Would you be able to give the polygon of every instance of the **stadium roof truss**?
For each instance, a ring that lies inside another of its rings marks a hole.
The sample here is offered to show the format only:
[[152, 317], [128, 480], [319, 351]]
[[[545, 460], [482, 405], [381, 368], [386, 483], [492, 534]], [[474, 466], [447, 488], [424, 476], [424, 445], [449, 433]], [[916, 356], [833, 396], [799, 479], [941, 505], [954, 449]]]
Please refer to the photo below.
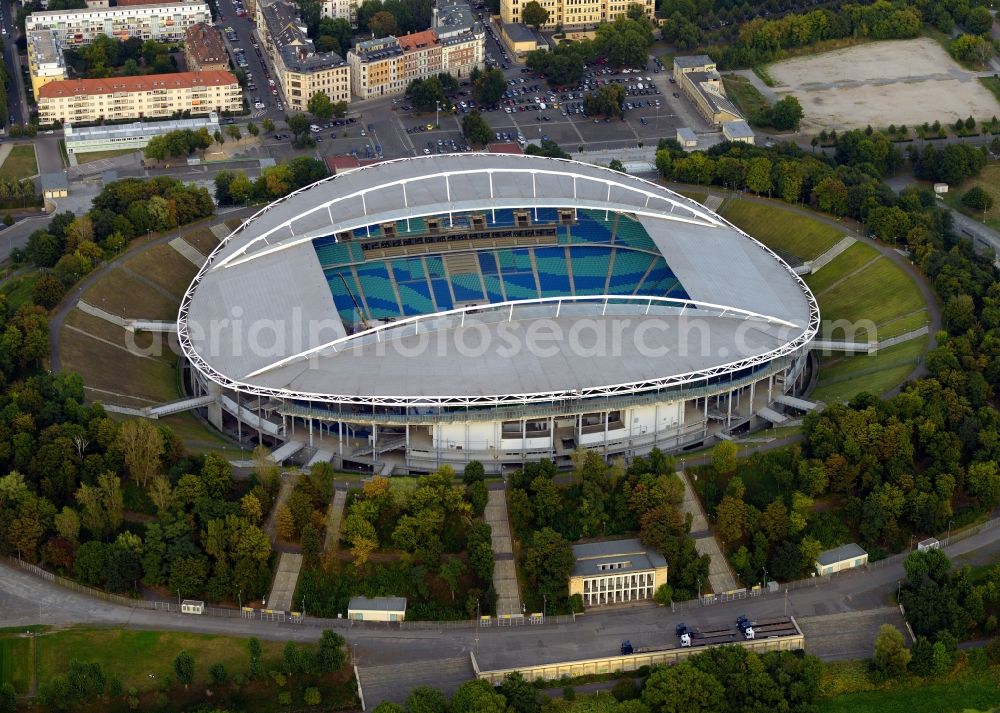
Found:
[[[213, 265], [212, 270], [235, 267], [245, 262], [322, 237], [388, 221], [456, 213], [476, 209], [564, 208], [568, 206], [620, 212], [717, 228], [722, 222], [693, 203], [646, 180], [600, 167], [560, 159], [510, 156], [503, 156], [504, 163], [514, 158], [514, 165], [474, 167], [416, 173], [402, 171], [399, 177], [336, 194], [327, 200], [299, 212], [287, 209], [294, 198], [306, 190], [315, 191], [325, 183], [343, 180], [353, 174], [375, 169], [392, 174], [393, 163], [409, 167], [411, 162], [425, 159], [403, 158], [345, 172], [303, 188], [261, 210], [233, 232], [235, 236], [256, 223], [264, 230]], [[545, 168], [516, 166], [516, 160], [552, 162]]]

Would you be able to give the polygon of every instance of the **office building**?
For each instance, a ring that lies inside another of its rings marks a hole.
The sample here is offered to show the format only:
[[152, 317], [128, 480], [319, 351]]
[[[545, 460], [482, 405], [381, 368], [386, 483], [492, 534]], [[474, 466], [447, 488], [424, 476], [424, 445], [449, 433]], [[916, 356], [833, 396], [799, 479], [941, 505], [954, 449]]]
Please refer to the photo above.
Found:
[[[591, 27], [614, 20], [621, 15], [625, 15], [630, 5], [637, 4], [642, 6], [646, 15], [651, 21], [654, 17], [655, 6], [653, 0], [539, 0], [539, 4], [549, 12], [549, 19], [541, 28], [550, 30], [558, 25], [566, 29]], [[500, 0], [500, 15], [502, 23], [522, 23], [521, 10], [528, 0]]]
[[585, 607], [652, 599], [657, 588], [666, 582], [668, 569], [665, 557], [645, 546], [637, 539], [626, 539], [579, 544], [572, 547], [576, 562], [569, 584], [569, 595], [581, 594]]

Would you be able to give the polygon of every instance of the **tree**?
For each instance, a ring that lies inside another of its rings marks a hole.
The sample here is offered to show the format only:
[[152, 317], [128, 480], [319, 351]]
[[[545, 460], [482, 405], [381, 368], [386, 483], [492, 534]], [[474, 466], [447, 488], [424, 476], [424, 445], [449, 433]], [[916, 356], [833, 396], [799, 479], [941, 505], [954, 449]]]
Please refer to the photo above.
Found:
[[121, 452], [127, 468], [137, 484], [145, 488], [149, 480], [159, 469], [161, 457], [164, 451], [164, 443], [162, 433], [147, 419], [130, 419], [121, 425], [118, 432], [116, 443]]
[[241, 139], [242, 135], [238, 126], [234, 124], [228, 126], [226, 130], [227, 134], [236, 141], [238, 141]]
[[448, 585], [453, 601], [455, 598], [455, 593], [458, 588], [459, 579], [465, 571], [465, 565], [460, 559], [449, 559], [442, 563], [439, 573]]
[[424, 80], [414, 79], [408, 86], [406, 92], [407, 97], [418, 111], [434, 111], [439, 104], [443, 104], [445, 100], [444, 90], [438, 77], [434, 76]]
[[36, 304], [48, 309], [52, 309], [61, 301], [67, 290], [62, 280], [52, 274], [46, 273], [42, 273], [32, 288], [31, 295], [32, 301]]
[[1000, 473], [995, 462], [989, 461], [969, 464], [966, 481], [969, 492], [975, 496], [985, 507], [994, 507], [1000, 500]]
[[315, 687], [307, 687], [304, 692], [304, 703], [308, 706], [316, 706], [320, 705], [322, 698], [319, 689]]
[[474, 82], [474, 86], [473, 91], [475, 99], [483, 106], [489, 107], [495, 105], [499, 102], [507, 88], [506, 80], [502, 71], [497, 68], [492, 68], [481, 74]]
[[395, 16], [387, 11], [383, 10], [374, 14], [368, 22], [368, 30], [377, 38], [385, 37], [389, 35], [394, 35], [399, 33], [399, 28]]
[[383, 701], [376, 706], [373, 710], [373, 713], [406, 713], [406, 709], [402, 705], [387, 701]]
[[587, 93], [584, 98], [584, 111], [589, 116], [602, 115], [608, 117], [621, 117], [624, 113], [623, 105], [626, 95], [624, 87], [618, 84], [607, 84], [598, 87], [596, 91]]
[[318, 91], [309, 98], [307, 105], [309, 112], [314, 115], [317, 119], [326, 120], [331, 118], [333, 114], [333, 105], [331, 100], [327, 94], [322, 91]]
[[448, 709], [448, 703], [446, 697], [439, 691], [426, 685], [422, 685], [412, 690], [406, 702], [406, 707], [407, 713], [442, 713]]
[[993, 23], [993, 16], [987, 7], [981, 6], [971, 9], [963, 23], [966, 29], [971, 33], [977, 35], [987, 35], [991, 30]]
[[772, 163], [767, 157], [755, 157], [750, 159], [747, 165], [746, 180], [746, 187], [757, 194], [770, 193], [773, 188], [771, 176], [772, 170]]
[[641, 699], [651, 710], [660, 713], [712, 713], [727, 709], [725, 690], [720, 682], [711, 675], [695, 667], [689, 662], [685, 661], [670, 667], [653, 669], [643, 688]]
[[509, 706], [513, 709], [513, 713], [537, 713], [540, 707], [539, 702], [539, 692], [532, 684], [525, 680], [518, 671], [505, 676], [504, 680], [498, 687], [499, 692], [503, 695]]
[[526, 578], [536, 593], [546, 595], [550, 602], [563, 600], [567, 597], [568, 579], [575, 564], [575, 559], [568, 541], [561, 534], [547, 527], [535, 532], [531, 544], [525, 550], [523, 570]]
[[507, 702], [503, 695], [495, 691], [493, 687], [489, 682], [482, 679], [473, 679], [462, 684], [455, 693], [452, 698], [450, 709], [451, 713], [507, 713]]
[[737, 449], [736, 445], [731, 441], [724, 440], [717, 443], [712, 450], [712, 463], [713, 471], [717, 474], [727, 474], [732, 473], [736, 470]]
[[912, 655], [905, 647], [903, 635], [893, 626], [889, 624], [883, 624], [880, 629], [875, 641], [874, 656], [872, 663], [873, 673], [881, 680], [897, 678], [905, 674]]
[[247, 131], [255, 137], [259, 135], [260, 131], [258, 127], [252, 122], [247, 123]]
[[229, 678], [225, 665], [221, 662], [217, 662], [210, 667], [209, 672], [210, 679], [214, 685], [221, 685], [227, 683]]
[[261, 122], [263, 128], [266, 132], [270, 132], [274, 131], [275, 127], [273, 120], [268, 117], [264, 117]]
[[800, 122], [804, 115], [800, 102], [792, 95], [788, 95], [776, 102], [770, 111], [769, 122], [774, 128], [780, 131], [785, 131], [794, 129], [798, 129]]
[[619, 159], [612, 159], [608, 166], [612, 170], [617, 171], [622, 173], [626, 173], [624, 165]]
[[531, 0], [522, 7], [521, 18], [523, 23], [532, 26], [537, 30], [549, 20], [550, 13], [535, 0]]
[[480, 146], [485, 146], [492, 139], [492, 130], [485, 118], [477, 111], [473, 111], [463, 117], [462, 124], [463, 134], [470, 144]]
[[345, 649], [346, 641], [343, 636], [331, 630], [323, 630], [316, 655], [316, 668], [324, 672], [334, 672], [339, 670], [347, 663], [347, 657]]
[[194, 678], [195, 664], [193, 656], [188, 651], [181, 651], [172, 663], [177, 680], [187, 686], [191, 684]]
[[485, 480], [485, 468], [481, 462], [474, 460], [468, 462], [465, 466], [463, 472], [463, 483], [466, 485], [471, 485], [476, 482]]
[[17, 706], [17, 695], [13, 685], [9, 682], [4, 682], [0, 689], [0, 713], [15, 713]]
[[988, 211], [993, 205], [993, 200], [989, 193], [979, 186], [975, 186], [964, 194], [961, 200], [963, 204], [976, 211]]

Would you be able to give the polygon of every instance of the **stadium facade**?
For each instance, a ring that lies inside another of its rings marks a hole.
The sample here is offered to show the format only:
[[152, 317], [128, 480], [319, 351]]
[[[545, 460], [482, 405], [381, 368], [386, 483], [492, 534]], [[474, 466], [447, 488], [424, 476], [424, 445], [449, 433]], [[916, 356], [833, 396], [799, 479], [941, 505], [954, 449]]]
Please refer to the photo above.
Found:
[[311, 185], [257, 212], [219, 245], [195, 278], [182, 302], [177, 328], [193, 395], [215, 395], [207, 415], [220, 428], [253, 435], [303, 459], [388, 473], [422, 472], [479, 459], [491, 473], [545, 457], [566, 465], [577, 448], [597, 449], [606, 456], [633, 456], [653, 449], [676, 451], [759, 426], [777, 401], [801, 388], [808, 346], [819, 326], [819, 308], [804, 282], [776, 254], [701, 205], [651, 182], [588, 164], [531, 156], [464, 154], [399, 159], [350, 171]]

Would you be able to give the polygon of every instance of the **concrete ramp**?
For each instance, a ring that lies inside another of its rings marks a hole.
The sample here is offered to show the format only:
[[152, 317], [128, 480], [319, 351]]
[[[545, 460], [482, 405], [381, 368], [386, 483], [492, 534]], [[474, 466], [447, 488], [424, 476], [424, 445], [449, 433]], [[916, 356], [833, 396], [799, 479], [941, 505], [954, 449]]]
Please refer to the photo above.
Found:
[[200, 268], [207, 258], [199, 252], [196, 248], [182, 238], [178, 237], [168, 242], [170, 246], [193, 264]]
[[828, 250], [813, 260], [808, 263], [812, 273], [817, 272], [853, 245], [856, 241], [853, 237], [846, 236]]
[[147, 415], [152, 418], [161, 418], [173, 414], [209, 405], [216, 401], [216, 396], [212, 395], [206, 395], [204, 396], [184, 399], [149, 408]]
[[303, 441], [289, 440], [275, 450], [270, 454], [272, 458], [276, 463], [280, 464], [300, 451], [307, 445]]
[[522, 615], [520, 595], [516, 573], [506, 501], [506, 491], [501, 489], [491, 489], [488, 493], [488, 500], [484, 515], [485, 521], [490, 525], [492, 534], [492, 547], [495, 559], [494, 572], [494, 587], [497, 593], [497, 616], [505, 615], [518, 616]]
[[461, 684], [475, 677], [470, 658], [466, 656], [452, 658], [387, 665], [367, 666], [358, 663], [357, 669], [358, 679], [363, 695], [366, 710], [372, 710], [381, 702], [388, 701], [400, 704], [404, 703], [412, 690], [420, 685], [427, 685], [442, 692], [449, 698]]
[[302, 554], [282, 552], [280, 555], [271, 590], [264, 608], [279, 611], [291, 612], [301, 610], [295, 608], [292, 600], [294, 595], [298, 577], [302, 564]]
[[138, 332], [143, 331], [148, 332], [173, 333], [177, 333], [177, 325], [176, 321], [157, 320], [128, 320], [125, 325], [128, 330], [132, 332]]
[[311, 457], [306, 466], [311, 466], [317, 463], [326, 462], [330, 462], [334, 456], [334, 452], [331, 450], [324, 450], [320, 449]]
[[797, 398], [789, 395], [781, 394], [774, 398], [774, 400], [779, 403], [799, 410], [805, 412], [809, 412], [814, 410], [817, 408], [817, 404], [806, 400]]
[[756, 415], [776, 425], [781, 425], [786, 423], [789, 419], [785, 416], [769, 408], [765, 407], [759, 410]]

